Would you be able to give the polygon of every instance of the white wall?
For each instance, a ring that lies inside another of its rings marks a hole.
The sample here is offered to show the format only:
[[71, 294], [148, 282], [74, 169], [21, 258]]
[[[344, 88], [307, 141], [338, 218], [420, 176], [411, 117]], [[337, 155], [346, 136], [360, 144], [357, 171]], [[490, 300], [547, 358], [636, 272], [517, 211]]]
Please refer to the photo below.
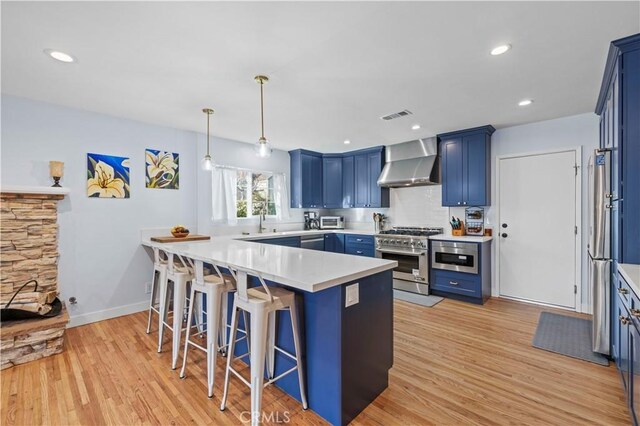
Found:
[[[265, 171], [283, 173], [287, 176], [287, 183], [290, 188], [290, 163], [288, 151], [274, 150], [270, 158], [264, 159], [257, 157], [254, 152], [252, 144], [238, 142], [220, 138], [212, 138], [210, 154], [216, 164], [242, 168], [258, 171]], [[239, 234], [243, 232], [258, 232], [258, 219], [239, 219], [238, 224], [234, 226], [215, 224], [211, 221], [212, 205], [211, 174], [198, 168], [197, 177], [197, 188], [198, 232], [213, 235], [220, 235]], [[280, 231], [302, 229], [303, 225], [303, 209], [289, 209], [290, 219], [279, 221], [267, 218], [264, 226], [269, 230], [276, 229]], [[206, 134], [197, 134], [198, 163], [206, 152]]]
[[[71, 189], [71, 194], [59, 203], [59, 286], [63, 300], [75, 295], [79, 303], [68, 307], [73, 325], [142, 310], [149, 301], [143, 285], [151, 279], [151, 264], [149, 254], [140, 245], [140, 228], [166, 228], [178, 222], [194, 228], [196, 224], [196, 170], [196, 135], [192, 132], [144, 124], [128, 120], [2, 95], [2, 121], [1, 172], [2, 184], [50, 186], [51, 181], [48, 175], [48, 160], [59, 160], [65, 163], [62, 185]], [[131, 199], [104, 199], [88, 198], [86, 190], [87, 152], [130, 157]], [[145, 148], [170, 150], [180, 154], [180, 190], [145, 189]]]
[[[590, 312], [590, 294], [587, 282], [587, 256], [586, 247], [588, 240], [588, 213], [587, 209], [588, 199], [587, 192], [588, 188], [587, 161], [593, 150], [599, 146], [599, 118], [593, 112], [579, 115], [566, 117], [524, 125], [500, 129], [495, 132], [492, 137], [491, 180], [491, 190], [494, 207], [487, 210], [487, 225], [494, 229], [495, 236], [498, 232], [495, 203], [496, 199], [496, 157], [506, 155], [556, 150], [558, 149], [582, 147], [582, 166], [580, 171], [582, 179], [582, 227], [581, 231], [582, 241], [581, 254], [582, 286], [581, 298], [583, 311]], [[493, 244], [493, 293], [497, 295], [495, 262], [496, 254], [496, 244]], [[464, 208], [451, 208], [451, 214], [464, 217]], [[543, 229], [545, 224], [539, 224]]]

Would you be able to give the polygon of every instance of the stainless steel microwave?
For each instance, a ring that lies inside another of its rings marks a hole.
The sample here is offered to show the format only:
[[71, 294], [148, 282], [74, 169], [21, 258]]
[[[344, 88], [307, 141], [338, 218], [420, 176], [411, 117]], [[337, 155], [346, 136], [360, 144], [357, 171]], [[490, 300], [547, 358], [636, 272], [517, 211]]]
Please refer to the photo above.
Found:
[[340, 216], [320, 216], [320, 229], [344, 229], [345, 225], [344, 217]]
[[452, 271], [469, 273], [474, 274], [478, 274], [478, 263], [479, 259], [478, 252], [478, 245], [474, 243], [457, 242], [447, 241], [432, 241], [431, 245], [432, 251], [432, 268]]

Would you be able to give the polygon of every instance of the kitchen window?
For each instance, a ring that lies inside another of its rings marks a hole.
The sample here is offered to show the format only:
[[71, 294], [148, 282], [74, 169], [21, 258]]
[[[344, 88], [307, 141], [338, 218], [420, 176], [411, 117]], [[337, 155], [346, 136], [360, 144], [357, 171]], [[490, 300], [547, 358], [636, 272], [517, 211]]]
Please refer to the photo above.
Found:
[[249, 218], [259, 216], [263, 210], [267, 216], [276, 217], [276, 207], [274, 185], [274, 176], [269, 173], [254, 172], [243, 170], [239, 170], [237, 174], [237, 191], [236, 212], [237, 218]]

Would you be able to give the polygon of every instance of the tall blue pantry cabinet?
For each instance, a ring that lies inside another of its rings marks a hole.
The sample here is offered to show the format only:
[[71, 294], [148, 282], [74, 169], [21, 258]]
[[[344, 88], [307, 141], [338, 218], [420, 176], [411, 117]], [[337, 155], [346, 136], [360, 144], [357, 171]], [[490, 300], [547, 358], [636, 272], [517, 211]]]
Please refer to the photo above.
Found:
[[640, 332], [640, 299], [618, 274], [618, 263], [640, 264], [640, 33], [611, 43], [599, 96], [595, 111], [600, 117], [600, 148], [611, 150], [611, 253], [612, 257], [611, 298], [611, 353], [621, 374], [631, 414], [635, 425], [640, 414]]

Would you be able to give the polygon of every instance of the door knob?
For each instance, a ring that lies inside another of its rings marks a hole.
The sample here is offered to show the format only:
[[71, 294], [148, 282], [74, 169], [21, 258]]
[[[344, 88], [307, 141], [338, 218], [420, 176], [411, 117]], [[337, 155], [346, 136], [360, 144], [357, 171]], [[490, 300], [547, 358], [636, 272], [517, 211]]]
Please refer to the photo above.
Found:
[[502, 223], [502, 228], [506, 228], [509, 226], [505, 223]]
[[503, 233], [502, 232], [501, 237], [505, 238], [509, 235], [507, 233]]

